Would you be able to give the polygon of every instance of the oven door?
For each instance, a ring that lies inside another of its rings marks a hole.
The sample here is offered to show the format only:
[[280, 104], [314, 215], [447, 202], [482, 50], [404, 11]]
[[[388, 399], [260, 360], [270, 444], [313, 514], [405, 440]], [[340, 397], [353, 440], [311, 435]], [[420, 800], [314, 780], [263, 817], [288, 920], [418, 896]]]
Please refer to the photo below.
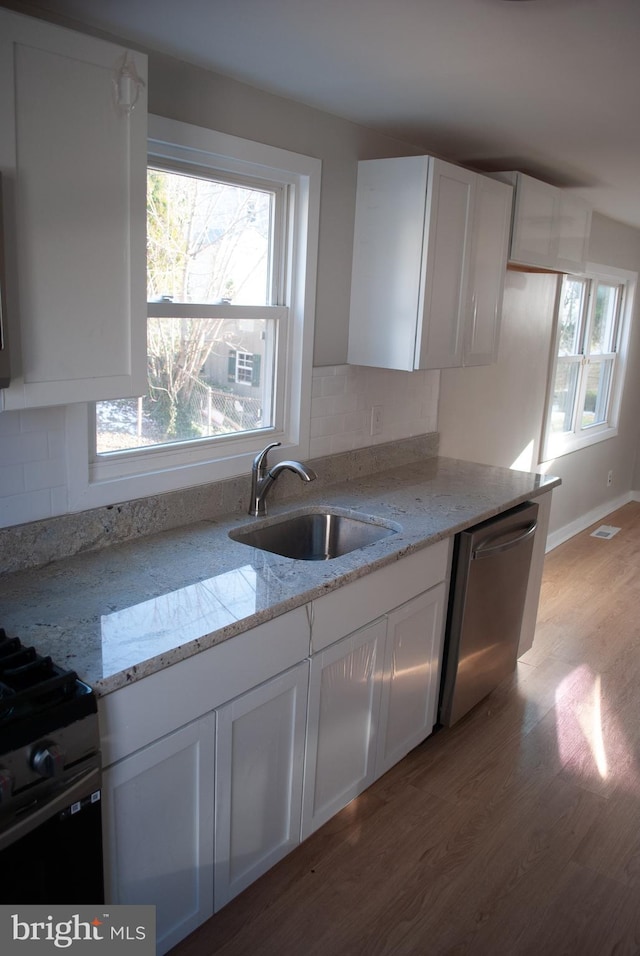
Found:
[[100, 767], [94, 767], [58, 790], [43, 803], [32, 809], [28, 807], [0, 833], [0, 903], [5, 904], [98, 904], [104, 902], [100, 775]]

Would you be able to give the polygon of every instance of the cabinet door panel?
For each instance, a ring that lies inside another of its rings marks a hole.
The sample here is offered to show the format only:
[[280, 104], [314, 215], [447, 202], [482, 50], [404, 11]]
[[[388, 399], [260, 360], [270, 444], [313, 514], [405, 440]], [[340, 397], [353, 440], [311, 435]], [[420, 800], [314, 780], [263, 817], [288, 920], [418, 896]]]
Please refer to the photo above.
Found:
[[[0, 12], [0, 30], [5, 30], [1, 53], [12, 61], [13, 73], [0, 98], [0, 115], [16, 133], [13, 142], [2, 146], [3, 162], [15, 172], [14, 194], [7, 223], [8, 236], [15, 239], [15, 262], [10, 274], [17, 275], [17, 287], [9, 290], [12, 343], [15, 348], [14, 381], [5, 394], [5, 408], [57, 404], [141, 394], [146, 388], [145, 209], [146, 181], [146, 96], [141, 85], [134, 111], [129, 114], [115, 104], [113, 84], [126, 52], [116, 46], [48, 24]], [[129, 54], [141, 78], [146, 73], [146, 57]]]
[[307, 836], [325, 822], [373, 782], [375, 769], [375, 736], [380, 694], [380, 680], [387, 620], [383, 618], [347, 637], [312, 658], [310, 677], [307, 743], [304, 790], [302, 836]]
[[164, 953], [213, 914], [213, 780], [214, 716], [207, 715], [107, 769], [103, 779], [105, 817], [104, 822], [108, 901], [117, 904], [156, 904], [158, 953]]
[[583, 270], [587, 259], [588, 247], [588, 240], [590, 235], [592, 212], [591, 207], [585, 202], [579, 198], [559, 190], [557, 205], [557, 265], [558, 269], [570, 272], [578, 272]]
[[444, 368], [462, 364], [464, 310], [468, 277], [467, 252], [470, 240], [475, 173], [438, 160], [431, 160], [426, 220], [427, 228], [423, 250], [422, 305], [422, 321], [418, 322], [415, 368]]
[[469, 289], [470, 299], [467, 309], [467, 317], [464, 352], [464, 366], [491, 364], [497, 360], [502, 302], [507, 260], [511, 217], [512, 188], [507, 184], [478, 175], [475, 192]]
[[301, 813], [308, 665], [305, 661], [284, 674], [250, 691], [216, 711], [216, 857], [215, 908], [220, 908], [290, 851], [299, 842]]
[[376, 778], [385, 772], [432, 732], [436, 718], [438, 690], [444, 629], [445, 584], [441, 584], [389, 613], [381, 707], [380, 728], [377, 745]]
[[517, 178], [513, 235], [511, 242], [511, 259], [518, 262], [552, 268], [555, 266], [555, 243], [556, 189], [547, 184], [520, 174]]
[[429, 156], [416, 156], [359, 162], [353, 255], [348, 360], [351, 364], [413, 370], [417, 319], [419, 306], [419, 292]]

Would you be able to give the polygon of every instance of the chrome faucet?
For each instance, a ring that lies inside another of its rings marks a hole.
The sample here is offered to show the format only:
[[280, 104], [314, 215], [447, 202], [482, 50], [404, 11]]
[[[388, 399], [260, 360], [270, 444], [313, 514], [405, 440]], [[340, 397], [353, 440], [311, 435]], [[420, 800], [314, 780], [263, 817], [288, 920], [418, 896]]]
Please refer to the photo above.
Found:
[[285, 470], [289, 470], [297, 474], [303, 481], [308, 482], [316, 479], [317, 475], [312, 469], [297, 461], [291, 460], [285, 460], [275, 464], [272, 468], [267, 471], [267, 455], [270, 450], [281, 445], [281, 442], [275, 442], [270, 444], [255, 457], [252, 468], [251, 495], [248, 513], [253, 516], [263, 516], [267, 514], [266, 503], [266, 497], [269, 490], [281, 472]]

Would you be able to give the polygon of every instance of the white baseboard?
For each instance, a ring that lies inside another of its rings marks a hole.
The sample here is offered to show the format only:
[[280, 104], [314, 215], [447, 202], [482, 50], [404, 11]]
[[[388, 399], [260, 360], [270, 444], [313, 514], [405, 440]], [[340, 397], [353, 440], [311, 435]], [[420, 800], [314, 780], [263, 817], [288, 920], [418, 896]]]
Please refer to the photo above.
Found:
[[577, 534], [585, 530], [593, 524], [601, 520], [614, 511], [631, 501], [640, 501], [640, 492], [629, 491], [615, 499], [610, 500], [606, 502], [577, 519], [549, 534], [547, 538], [546, 552], [550, 551]]

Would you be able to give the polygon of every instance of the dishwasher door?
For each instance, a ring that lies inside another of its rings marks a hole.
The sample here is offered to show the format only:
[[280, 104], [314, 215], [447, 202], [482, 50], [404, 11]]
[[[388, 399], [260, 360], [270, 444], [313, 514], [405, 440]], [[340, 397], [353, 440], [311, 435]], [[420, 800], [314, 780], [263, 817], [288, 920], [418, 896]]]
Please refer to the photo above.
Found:
[[495, 688], [515, 668], [529, 574], [538, 507], [536, 503], [526, 503], [457, 535], [454, 554], [454, 574], [449, 613], [439, 719], [443, 726], [451, 726]]

